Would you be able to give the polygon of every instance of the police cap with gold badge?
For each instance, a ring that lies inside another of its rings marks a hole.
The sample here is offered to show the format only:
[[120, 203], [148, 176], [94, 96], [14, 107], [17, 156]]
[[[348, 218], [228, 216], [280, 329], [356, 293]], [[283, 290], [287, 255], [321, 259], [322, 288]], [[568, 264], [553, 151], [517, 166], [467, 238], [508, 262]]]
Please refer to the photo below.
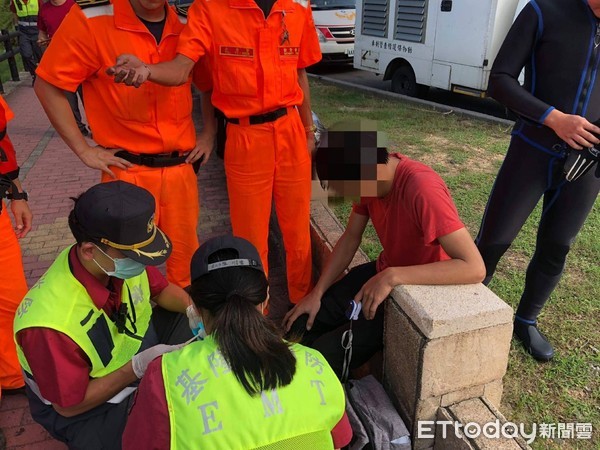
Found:
[[79, 230], [89, 239], [116, 249], [133, 260], [145, 265], [154, 266], [162, 264], [169, 256], [172, 249], [171, 242], [164, 232], [157, 227], [154, 221], [155, 209], [155, 201], [153, 196], [145, 189], [123, 181], [113, 181], [95, 185], [82, 194], [77, 200], [70, 219]]

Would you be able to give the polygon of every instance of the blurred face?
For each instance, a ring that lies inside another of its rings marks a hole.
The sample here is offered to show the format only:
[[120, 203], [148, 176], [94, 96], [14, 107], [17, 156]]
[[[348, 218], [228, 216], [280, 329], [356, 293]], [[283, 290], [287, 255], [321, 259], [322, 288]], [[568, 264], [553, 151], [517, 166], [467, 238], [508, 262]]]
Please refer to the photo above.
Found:
[[346, 199], [358, 200], [361, 197], [382, 197], [388, 192], [389, 183], [384, 177], [386, 164], [376, 164], [376, 170], [367, 170], [367, 172], [375, 172], [376, 176], [372, 178], [368, 176], [360, 180], [330, 180], [328, 183], [328, 188], [327, 192], [329, 197], [342, 197]]
[[595, 16], [600, 18], [600, 0], [588, 0], [589, 7], [591, 8]]

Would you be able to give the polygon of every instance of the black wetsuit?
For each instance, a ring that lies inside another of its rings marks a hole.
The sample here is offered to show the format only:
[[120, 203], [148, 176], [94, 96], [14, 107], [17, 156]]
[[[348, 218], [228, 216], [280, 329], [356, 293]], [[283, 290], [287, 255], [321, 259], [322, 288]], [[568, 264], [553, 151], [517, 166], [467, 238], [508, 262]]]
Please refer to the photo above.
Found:
[[[542, 124], [553, 108], [569, 114], [581, 115], [592, 122], [600, 119], [600, 78], [598, 72], [600, 57], [600, 24], [585, 0], [534, 0], [527, 4], [511, 28], [492, 67], [488, 93], [519, 115], [507, 154], [493, 187], [476, 242], [485, 262], [487, 270], [486, 282], [490, 281], [499, 260], [510, 245], [542, 196], [544, 205], [537, 236], [536, 250], [527, 270], [525, 287], [517, 312], [518, 317], [527, 321], [534, 321], [561, 277], [568, 251], [593, 206], [600, 188], [600, 181], [593, 170], [574, 182], [566, 182], [563, 175], [563, 164], [569, 148], [552, 130]], [[525, 66], [525, 84], [522, 88], [516, 79]]]

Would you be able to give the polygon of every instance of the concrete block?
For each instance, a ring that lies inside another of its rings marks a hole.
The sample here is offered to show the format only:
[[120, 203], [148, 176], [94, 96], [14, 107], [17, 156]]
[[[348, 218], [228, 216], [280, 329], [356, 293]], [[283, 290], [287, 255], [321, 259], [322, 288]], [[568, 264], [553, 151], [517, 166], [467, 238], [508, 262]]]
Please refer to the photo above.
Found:
[[476, 386], [442, 395], [441, 404], [443, 407], [447, 406], [466, 400], [482, 396], [484, 392], [485, 385]]
[[486, 384], [484, 388], [484, 392], [483, 396], [497, 409], [500, 409], [501, 402], [503, 391], [503, 383], [501, 379], [499, 379], [487, 384]]
[[[507, 422], [503, 415], [486, 401], [480, 398], [475, 398], [452, 405], [446, 408], [454, 420], [462, 423], [461, 433], [475, 448], [483, 450], [522, 450], [531, 448], [527, 444], [521, 437], [513, 438], [509, 438], [503, 437], [501, 432], [497, 437], [486, 437], [483, 432], [476, 433], [477, 428], [474, 424], [478, 425], [480, 429], [487, 424], [492, 424], [498, 421], [500, 427]], [[487, 430], [489, 435], [491, 430]], [[438, 438], [436, 435], [436, 443]]]
[[395, 303], [388, 301], [384, 302], [385, 308], [384, 359], [384, 384], [395, 400], [395, 405], [399, 410], [408, 426], [412, 428], [416, 406], [421, 374], [421, 366], [422, 350], [425, 344], [425, 340], [419, 332]]
[[421, 388], [421, 397], [438, 396], [474, 386], [483, 385], [502, 378], [506, 371], [513, 325], [509, 323], [432, 340], [426, 343], [423, 355], [423, 362]]
[[432, 339], [508, 323], [512, 323], [512, 309], [491, 291], [480, 283], [471, 285], [439, 286], [418, 285], [404, 286], [398, 286], [390, 293], [393, 299], [427, 338]]
[[[418, 426], [419, 421], [427, 421], [432, 422], [436, 420], [437, 412], [440, 407], [441, 401], [441, 397], [431, 397], [419, 401], [417, 405], [415, 422], [413, 424], [411, 437], [412, 436], [416, 438], [417, 434]], [[423, 450], [434, 446], [434, 438], [424, 438], [413, 439], [413, 450]]]
[[[434, 450], [477, 450], [464, 436], [459, 437], [453, 432], [448, 432], [448, 427], [444, 433], [444, 429], [441, 425], [437, 425], [435, 429], [435, 441]], [[446, 408], [439, 408], [437, 415], [437, 421], [439, 422], [448, 421], [453, 422], [455, 419]]]

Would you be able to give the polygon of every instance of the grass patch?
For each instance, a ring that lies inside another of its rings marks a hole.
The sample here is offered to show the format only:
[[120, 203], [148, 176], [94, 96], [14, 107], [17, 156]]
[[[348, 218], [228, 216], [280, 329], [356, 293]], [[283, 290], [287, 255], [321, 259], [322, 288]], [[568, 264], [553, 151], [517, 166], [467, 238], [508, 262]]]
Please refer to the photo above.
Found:
[[[535, 362], [514, 341], [511, 350], [508, 371], [505, 377], [502, 411], [510, 421], [527, 423], [528, 430], [533, 423], [585, 422], [594, 424], [593, 440], [538, 439], [531, 446], [535, 449], [600, 449], [599, 427], [600, 421], [600, 291], [598, 284], [600, 277], [600, 243], [594, 231], [600, 229], [600, 210], [595, 206], [570, 253], [565, 275], [541, 314], [540, 323], [556, 349], [557, 355], [553, 361], [543, 364]], [[509, 143], [510, 131], [507, 127], [434, 111], [419, 106], [380, 98], [348, 89], [343, 89], [311, 80], [311, 104], [325, 126], [350, 117], [378, 120], [379, 130], [387, 132], [390, 150], [401, 152], [434, 168], [448, 184], [462, 219], [473, 236], [477, 233], [490, 190]], [[500, 263], [490, 288], [515, 309], [522, 293], [526, 267], [533, 252], [540, 211], [538, 207]], [[361, 244], [370, 259], [375, 259], [382, 248], [370, 223]], [[338, 204], [333, 208], [342, 223], [346, 223], [350, 210], [350, 204]]]
[[[0, 0], [0, 29], [6, 29], [13, 31], [15, 27], [12, 20], [13, 14], [9, 11], [10, 0]], [[0, 64], [0, 80], [4, 83], [12, 79], [9, 66], [8, 61], [2, 61]], [[23, 62], [19, 54], [16, 58], [17, 65], [19, 72], [25, 71], [24, 70]], [[13, 49], [18, 49], [18, 38], [14, 38], [12, 42]], [[4, 43], [0, 43], [0, 53], [5, 53], [5, 48]]]

